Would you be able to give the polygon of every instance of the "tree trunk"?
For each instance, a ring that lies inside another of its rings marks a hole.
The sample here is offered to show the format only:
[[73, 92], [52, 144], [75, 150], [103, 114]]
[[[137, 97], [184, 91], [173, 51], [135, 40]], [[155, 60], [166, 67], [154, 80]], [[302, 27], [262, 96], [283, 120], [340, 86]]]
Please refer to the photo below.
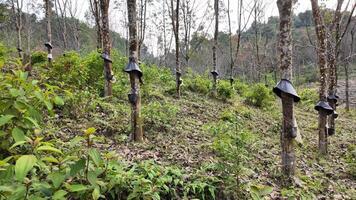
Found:
[[176, 50], [175, 48], [176, 66], [176, 90], [178, 98], [180, 98], [181, 94], [181, 92], [180, 87], [182, 83], [181, 76], [180, 62], [179, 49], [179, 10], [180, 1], [178, 0], [176, 0], [176, 7], [174, 10], [174, 0], [171, 0], [171, 15], [173, 32], [175, 37], [175, 42]]
[[345, 102], [346, 106], [345, 107], [346, 111], [349, 111], [350, 109], [349, 91], [349, 65], [353, 63], [353, 62], [354, 40], [355, 28], [356, 26], [354, 26], [352, 30], [350, 32], [351, 36], [350, 51], [350, 57], [348, 61], [349, 62], [344, 65], [345, 73]]
[[[318, 63], [320, 71], [320, 84], [319, 97], [320, 101], [326, 101], [327, 89], [327, 57], [326, 30], [325, 25], [321, 16], [317, 0], [311, 0], [312, 9], [315, 26], [316, 33], [317, 39], [317, 45]], [[319, 114], [319, 152], [324, 155], [327, 154], [327, 144], [328, 146], [327, 137], [327, 133], [326, 129], [327, 123], [326, 117], [327, 118], [326, 112], [320, 109]]]
[[[102, 30], [103, 48], [103, 52], [109, 56], [110, 56], [111, 52], [111, 46], [110, 37], [109, 32], [110, 34], [109, 25], [109, 18], [108, 13], [110, 0], [102, 0], [100, 1], [100, 5], [102, 16]], [[113, 76], [112, 67], [112, 63], [105, 59], [104, 68], [105, 81], [104, 94], [106, 96], [111, 96], [112, 94], [112, 86]]]
[[[291, 23], [293, 0], [278, 0], [277, 3], [280, 19], [279, 47], [280, 61], [280, 68], [282, 73], [281, 78], [291, 81], [292, 79], [292, 44]], [[292, 96], [286, 93], [282, 92], [281, 97], [282, 102], [283, 122], [282, 130], [280, 138], [281, 140], [281, 146], [282, 168], [283, 173], [288, 177], [294, 175], [295, 167], [295, 152], [293, 142], [294, 139], [290, 136], [293, 131], [293, 123], [294, 113], [293, 109], [294, 105], [293, 98]]]
[[232, 37], [231, 24], [230, 9], [230, 0], [228, 0], [228, 8], [227, 12], [228, 16], [229, 34], [229, 45], [230, 61], [230, 84], [232, 87], [233, 83], [233, 71], [234, 61], [233, 56]]
[[349, 94], [349, 72], [348, 67], [350, 66], [347, 66], [351, 63], [346, 63], [345, 65], [344, 63], [345, 75], [345, 105], [346, 103], [345, 107], [346, 111], [349, 111], [350, 109]]
[[[132, 138], [135, 142], [143, 142], [143, 133], [141, 115], [141, 105], [140, 88], [139, 77], [137, 73], [131, 72], [130, 75], [131, 91], [131, 95], [135, 95], [137, 98], [135, 102], [131, 103], [132, 107], [131, 114]], [[136, 0], [127, 0], [128, 14], [129, 36], [129, 50], [130, 58], [133, 62], [138, 63], [138, 46], [137, 25]]]
[[22, 40], [22, 34], [21, 36], [22, 30], [22, 26], [23, 28], [22, 21], [22, 12], [23, 0], [21, 0], [21, 4], [19, 1], [20, 0], [16, 0], [16, 7], [14, 0], [11, 1], [12, 5], [12, 10], [15, 17], [15, 26], [17, 33], [17, 46], [18, 54], [19, 58], [23, 61], [23, 57]]
[[100, 9], [100, 0], [90, 0], [90, 5], [91, 11], [95, 19], [95, 22], [97, 34], [97, 50], [102, 49], [103, 47], [102, 31], [102, 27], [101, 14], [102, 16]]
[[212, 91], [213, 89], [213, 95], [216, 96], [217, 92], [217, 57], [216, 52], [218, 44], [218, 40], [219, 22], [219, 0], [214, 0], [214, 4], [215, 20], [215, 25], [214, 40], [214, 44], [212, 49], [213, 55], [213, 69], [212, 73], [213, 77], [213, 86]]
[[147, 6], [147, 0], [141, 0], [140, 3], [141, 7], [140, 12], [140, 30], [138, 46], [138, 58], [140, 61], [141, 57], [141, 49], [145, 38], [146, 24]]
[[[45, 16], [46, 20], [47, 42], [48, 42], [52, 44], [52, 40], [51, 23], [51, 13], [50, 0], [44, 0], [45, 6]], [[49, 64], [51, 65], [53, 57], [52, 56], [52, 48], [51, 48], [47, 46], [48, 60]]]

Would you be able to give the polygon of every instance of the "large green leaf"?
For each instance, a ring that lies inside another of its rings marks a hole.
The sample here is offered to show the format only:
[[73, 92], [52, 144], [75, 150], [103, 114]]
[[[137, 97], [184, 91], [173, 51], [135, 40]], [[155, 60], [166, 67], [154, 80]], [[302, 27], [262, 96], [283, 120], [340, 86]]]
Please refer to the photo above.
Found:
[[51, 146], [46, 146], [48, 145], [44, 146], [41, 146], [37, 148], [37, 151], [46, 151], [58, 153], [63, 154], [61, 150], [58, 149]]
[[65, 196], [67, 193], [67, 192], [63, 190], [59, 190], [55, 192], [53, 196], [52, 195], [53, 200], [66, 200]]
[[46, 104], [47, 109], [51, 111], [53, 109], [53, 105], [50, 101], [44, 100], [45, 106]]
[[0, 117], [0, 127], [10, 122], [12, 118], [16, 117], [13, 115], [4, 115]]
[[64, 105], [64, 101], [61, 97], [57, 96], [54, 98], [54, 103], [59, 106], [63, 106]]
[[85, 159], [82, 159], [80, 160], [75, 163], [71, 165], [70, 166], [70, 176], [74, 176], [79, 172], [85, 168]]
[[63, 183], [66, 178], [66, 173], [64, 172], [55, 172], [51, 174], [47, 177], [52, 181], [54, 187], [57, 188]]
[[12, 137], [14, 138], [15, 142], [24, 141], [26, 140], [25, 134], [24, 134], [23, 130], [17, 127], [15, 127], [12, 131]]
[[13, 88], [11, 88], [9, 92], [10, 92], [11, 96], [15, 97], [22, 96], [26, 93], [21, 89], [20, 90]]
[[17, 142], [10, 147], [9, 150], [10, 150], [18, 146], [22, 145], [29, 142], [25, 141], [20, 141], [18, 142]]
[[21, 181], [25, 178], [27, 174], [33, 167], [37, 161], [37, 158], [33, 155], [23, 155], [16, 161], [15, 168], [15, 175], [18, 180]]
[[93, 200], [98, 200], [100, 197], [100, 188], [99, 187], [95, 187], [95, 188], [92, 193], [92, 196]]
[[97, 167], [99, 167], [101, 165], [102, 161], [101, 155], [100, 154], [98, 150], [93, 148], [91, 148], [88, 153], [90, 157], [94, 162]]

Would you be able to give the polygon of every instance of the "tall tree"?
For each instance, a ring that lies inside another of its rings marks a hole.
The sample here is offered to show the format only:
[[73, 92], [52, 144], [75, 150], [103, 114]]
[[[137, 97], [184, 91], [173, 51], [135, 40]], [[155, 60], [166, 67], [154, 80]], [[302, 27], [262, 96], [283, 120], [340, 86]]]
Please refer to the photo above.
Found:
[[48, 61], [51, 65], [53, 57], [52, 54], [52, 47], [53, 49], [52, 42], [52, 36], [51, 23], [51, 19], [52, 1], [50, 0], [44, 0], [44, 2], [46, 23], [47, 39], [47, 43], [46, 41], [45, 45], [47, 48], [48, 56], [47, 54], [48, 60]]
[[216, 52], [218, 45], [218, 40], [219, 22], [219, 0], [214, 0], [214, 5], [215, 23], [214, 39], [214, 43], [212, 48], [213, 54], [213, 69], [211, 72], [211, 73], [213, 76], [213, 94], [216, 95], [217, 79], [218, 75], [217, 66], [217, 57]]
[[326, 28], [323, 19], [321, 15], [320, 10], [318, 3], [318, 0], [311, 0], [312, 9], [317, 39], [317, 46], [318, 62], [320, 73], [320, 82], [319, 97], [319, 101], [315, 108], [319, 113], [319, 152], [322, 154], [327, 154], [327, 148], [328, 144], [327, 137], [328, 136], [327, 131], [327, 115], [332, 114], [333, 110], [327, 101], [327, 87], [328, 82], [327, 59], [327, 55], [326, 32]]
[[234, 79], [233, 78], [233, 70], [234, 62], [233, 55], [232, 38], [231, 24], [230, 9], [230, 0], [228, 0], [228, 8], [227, 12], [228, 18], [229, 34], [229, 46], [230, 62], [230, 84], [232, 87]]
[[141, 78], [143, 74], [138, 65], [138, 46], [137, 23], [137, 17], [136, 0], [127, 0], [127, 4], [129, 32], [129, 62], [125, 69], [125, 71], [129, 74], [131, 86], [131, 92], [129, 95], [129, 100], [131, 104], [132, 108], [131, 113], [131, 117], [132, 137], [134, 141], [139, 142], [143, 142], [144, 138], [143, 137], [143, 133], [141, 115], [141, 107], [140, 86]]
[[102, 29], [101, 13], [100, 4], [100, 0], [90, 0], [90, 9], [93, 15], [94, 16], [97, 33], [97, 48], [98, 50], [103, 48]]
[[69, 1], [69, 3], [68, 8], [71, 19], [74, 20], [71, 27], [73, 34], [74, 34], [75, 46], [76, 51], [80, 52], [80, 40], [79, 36], [80, 32], [80, 21], [76, 18], [78, 7], [78, 2], [76, 1]]
[[181, 94], [180, 87], [182, 83], [181, 75], [182, 75], [180, 67], [180, 59], [179, 52], [180, 54], [179, 35], [179, 16], [180, 0], [176, 0], [176, 6], [174, 9], [174, 0], [171, 0], [171, 13], [172, 26], [175, 39], [175, 59], [176, 65], [176, 89], [178, 97], [179, 99]]
[[15, 0], [11, 0], [11, 4], [12, 10], [14, 16], [15, 22], [15, 26], [17, 33], [17, 46], [18, 54], [20, 59], [23, 59], [22, 50], [23, 52], [22, 45], [22, 31], [23, 25], [22, 20], [22, 16], [23, 0], [19, 1], [20, 0], [13, 1]]
[[109, 27], [109, 13], [108, 15], [110, 0], [100, 0], [100, 8], [102, 19], [101, 17], [102, 25], [102, 36], [101, 36], [103, 44], [103, 48], [104, 68], [105, 82], [104, 91], [104, 95], [107, 96], [111, 96], [112, 94], [112, 82], [114, 82], [114, 77], [112, 69], [112, 62], [110, 58], [111, 52], [110, 30]]
[[70, 0], [55, 0], [54, 2], [55, 6], [55, 10], [59, 24], [61, 27], [61, 33], [63, 42], [63, 46], [64, 50], [66, 50], [68, 49], [67, 30], [67, 12], [69, 1]]
[[147, 23], [146, 25], [147, 15], [147, 1], [149, 0], [140, 0], [140, 12], [139, 17], [140, 19], [139, 28], [140, 26], [139, 31], [140, 29], [138, 36], [138, 59], [141, 59], [141, 48], [143, 44], [145, 37], [146, 33], [146, 29]]
[[282, 100], [282, 114], [283, 112], [282, 130], [280, 138], [281, 144], [282, 170], [287, 177], [291, 177], [295, 171], [295, 154], [294, 145], [293, 141], [296, 136], [296, 121], [294, 118], [294, 102], [298, 102], [300, 99], [295, 90], [291, 82], [292, 78], [292, 36], [291, 32], [292, 12], [292, 7], [295, 0], [277, 0], [277, 4], [279, 12], [280, 19], [279, 34], [279, 52], [280, 60], [281, 80], [273, 90]]
[[[337, 5], [332, 22], [330, 26], [329, 30], [327, 30], [327, 61], [329, 73], [328, 80], [329, 84], [328, 85], [328, 95], [327, 99], [331, 107], [336, 111], [336, 105], [338, 97], [336, 93], [337, 85], [337, 64], [340, 52], [340, 45], [343, 38], [344, 37], [352, 18], [352, 16], [356, 6], [356, 3], [354, 3], [351, 9], [350, 15], [345, 27], [344, 28], [344, 33], [342, 33], [341, 26], [341, 22], [343, 18], [341, 11], [343, 4], [344, 0], [338, 0]], [[328, 119], [329, 124], [328, 135], [333, 135], [335, 132], [335, 120], [336, 114], [334, 114], [329, 116], [329, 121]], [[348, 7], [349, 1], [347, 2], [346, 8]]]

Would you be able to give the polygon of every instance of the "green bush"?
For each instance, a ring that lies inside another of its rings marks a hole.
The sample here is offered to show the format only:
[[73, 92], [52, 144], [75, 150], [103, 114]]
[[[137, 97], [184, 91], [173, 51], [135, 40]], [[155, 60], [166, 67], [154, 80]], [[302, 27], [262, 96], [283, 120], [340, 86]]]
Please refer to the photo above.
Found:
[[1, 42], [0, 44], [0, 67], [1, 69], [4, 65], [6, 60], [6, 55], [7, 57], [6, 52], [6, 48]]
[[353, 176], [354, 177], [356, 177], [356, 145], [350, 145], [348, 149], [346, 155], [346, 161], [349, 174]]
[[219, 82], [217, 86], [217, 93], [219, 97], [225, 100], [227, 99], [231, 99], [234, 95], [235, 91], [233, 87], [232, 87], [228, 81], [222, 80], [220, 81]]
[[154, 101], [155, 102], [151, 102], [143, 107], [142, 114], [144, 118], [145, 124], [149, 124], [150, 126], [163, 127], [172, 126], [173, 124], [176, 120], [176, 116], [179, 110], [180, 109], [176, 106], [170, 103], [166, 102], [162, 102]]
[[43, 51], [36, 51], [32, 53], [31, 58], [31, 65], [41, 64], [47, 62], [47, 53]]
[[298, 93], [301, 99], [301, 103], [304, 105], [313, 105], [317, 102], [319, 98], [317, 89], [304, 88], [304, 89], [299, 90]]
[[245, 83], [241, 81], [237, 80], [235, 80], [234, 85], [233, 83], [234, 88], [236, 91], [236, 93], [244, 97], [246, 94], [248, 90], [249, 86]]
[[[254, 135], [249, 131], [243, 128], [243, 125], [239, 119], [238, 115], [233, 112], [226, 111], [222, 114], [222, 118], [216, 123], [211, 124], [209, 128], [209, 132], [211, 132], [214, 138], [214, 141], [212, 147], [216, 153], [218, 157], [219, 161], [217, 164], [217, 168], [222, 174], [224, 181], [229, 187], [225, 189], [225, 193], [232, 195], [243, 195], [235, 192], [241, 189], [241, 183], [238, 181], [243, 172], [243, 170], [247, 168], [247, 164], [250, 158], [249, 148], [255, 140]], [[235, 196], [230, 199], [242, 199], [238, 196]]]
[[195, 74], [193, 74], [189, 76], [189, 75], [184, 79], [186, 87], [191, 91], [193, 92], [197, 92], [203, 94], [207, 94], [210, 92], [211, 88], [211, 80], [204, 76]]
[[11, 150], [10, 145], [23, 145], [30, 141], [35, 129], [39, 129], [43, 116], [47, 112], [53, 113], [54, 106], [63, 106], [64, 100], [55, 93], [57, 87], [48, 85], [42, 90], [38, 85], [38, 81], [28, 79], [28, 72], [16, 71], [14, 74], [10, 73], [4, 75], [0, 74], [0, 90], [2, 91], [0, 95], [0, 140], [1, 138], [0, 151], [5, 152]]
[[51, 80], [56, 80], [54, 81], [62, 82], [67, 86], [71, 88], [82, 88], [86, 87], [88, 79], [88, 71], [89, 71], [86, 65], [82, 64], [80, 56], [77, 52], [71, 51], [70, 51], [58, 57], [54, 60], [53, 65], [49, 71], [49, 76]]
[[246, 98], [247, 103], [258, 107], [265, 108], [271, 105], [272, 101], [273, 101], [273, 97], [271, 93], [271, 90], [261, 83], [259, 83], [252, 86], [250, 91], [247, 93]]

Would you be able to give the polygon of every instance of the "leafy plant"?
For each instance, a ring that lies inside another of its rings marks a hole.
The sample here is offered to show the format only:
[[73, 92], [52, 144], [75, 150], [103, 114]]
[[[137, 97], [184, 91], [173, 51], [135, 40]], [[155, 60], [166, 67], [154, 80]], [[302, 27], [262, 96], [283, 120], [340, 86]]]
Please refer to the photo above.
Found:
[[41, 65], [47, 62], [47, 53], [43, 51], [34, 51], [31, 56], [31, 65]]
[[225, 100], [227, 99], [231, 99], [235, 94], [235, 90], [234, 89], [230, 84], [228, 81], [226, 81], [222, 80], [221, 82], [220, 80], [217, 86], [217, 92], [219, 97]]
[[255, 106], [263, 108], [266, 108], [271, 105], [272, 101], [273, 101], [273, 97], [270, 90], [264, 85], [260, 83], [253, 85], [250, 91], [247, 93], [246, 98], [247, 103], [248, 103]]

